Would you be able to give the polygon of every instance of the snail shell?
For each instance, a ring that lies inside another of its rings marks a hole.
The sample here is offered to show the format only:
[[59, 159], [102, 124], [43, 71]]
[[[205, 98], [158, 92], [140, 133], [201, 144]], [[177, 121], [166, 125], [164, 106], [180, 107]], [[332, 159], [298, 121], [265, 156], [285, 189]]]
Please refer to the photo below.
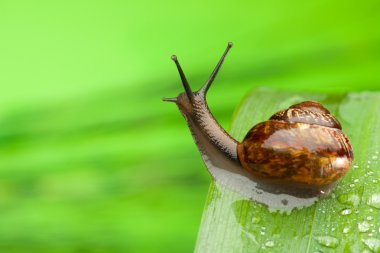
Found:
[[280, 179], [285, 182], [317, 186], [321, 186], [328, 185], [336, 181], [340, 178], [348, 171], [353, 159], [352, 148], [348, 139], [341, 129], [341, 126], [337, 119], [325, 108], [319, 103], [312, 101], [307, 101], [292, 106], [285, 110], [275, 113], [269, 120], [255, 125], [247, 134], [243, 141], [238, 144], [238, 158], [244, 168], [254, 175], [261, 178]]

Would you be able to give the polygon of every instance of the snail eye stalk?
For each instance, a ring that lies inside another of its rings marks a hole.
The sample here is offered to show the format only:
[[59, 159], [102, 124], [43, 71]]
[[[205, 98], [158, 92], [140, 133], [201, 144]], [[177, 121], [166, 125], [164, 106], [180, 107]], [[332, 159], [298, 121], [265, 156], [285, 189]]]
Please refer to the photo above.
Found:
[[[175, 63], [177, 67], [179, 73], [187, 96], [192, 103], [193, 101], [193, 97], [194, 95], [191, 89], [183, 71], [180, 65], [176, 55], [173, 55], [171, 58]], [[171, 101], [169, 102], [173, 102], [175, 101]], [[167, 100], [166, 100], [164, 101], [169, 101]]]
[[199, 92], [205, 95], [206, 95], [209, 88], [214, 80], [220, 69], [223, 63], [226, 56], [231, 48], [232, 48], [233, 44], [232, 42], [229, 42], [226, 49], [218, 63], [212, 73], [208, 80], [206, 82], [202, 87]]
[[176, 103], [177, 102], [177, 98], [162, 98], [163, 101], [168, 102], [172, 102]]

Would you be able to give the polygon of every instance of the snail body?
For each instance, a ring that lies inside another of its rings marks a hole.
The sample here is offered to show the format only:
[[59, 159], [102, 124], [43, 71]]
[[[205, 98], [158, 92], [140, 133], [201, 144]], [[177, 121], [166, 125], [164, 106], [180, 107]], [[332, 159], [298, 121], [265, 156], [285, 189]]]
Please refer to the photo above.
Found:
[[[227, 48], [207, 82], [197, 91], [192, 91], [180, 66], [176, 56], [172, 56], [180, 74], [185, 91], [174, 98], [166, 98], [162, 100], [176, 103], [180, 111], [187, 121], [189, 128], [208, 169], [217, 181], [219, 177], [228, 181], [227, 176], [221, 176], [222, 171], [227, 171], [239, 175], [236, 184], [251, 182], [259, 183], [261, 189], [270, 187], [272, 192], [287, 193], [311, 192], [316, 195], [329, 189], [336, 184], [349, 169], [353, 159], [352, 147], [339, 122], [328, 110], [319, 103], [314, 101], [307, 101], [291, 106], [287, 109], [277, 112], [266, 121], [257, 124], [250, 129], [244, 139], [240, 142], [234, 139], [220, 126], [211, 113], [206, 103], [206, 95], [232, 45], [230, 42]], [[248, 181], [242, 180], [242, 177], [250, 179]], [[235, 186], [239, 188], [246, 186]]]

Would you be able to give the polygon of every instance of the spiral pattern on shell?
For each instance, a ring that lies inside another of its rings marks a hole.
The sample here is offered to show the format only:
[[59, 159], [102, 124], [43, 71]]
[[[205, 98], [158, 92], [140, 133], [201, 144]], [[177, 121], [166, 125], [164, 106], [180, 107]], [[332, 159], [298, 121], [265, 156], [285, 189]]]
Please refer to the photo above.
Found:
[[278, 112], [271, 116], [269, 120], [256, 125], [249, 131], [244, 139], [237, 147], [239, 160], [244, 168], [256, 177], [265, 179], [276, 180], [298, 185], [323, 186], [329, 185], [335, 182], [339, 179], [348, 171], [353, 159], [353, 154], [351, 145], [348, 139], [341, 129], [341, 125], [337, 119], [325, 108], [320, 103], [312, 101], [307, 101], [292, 106], [287, 109]]

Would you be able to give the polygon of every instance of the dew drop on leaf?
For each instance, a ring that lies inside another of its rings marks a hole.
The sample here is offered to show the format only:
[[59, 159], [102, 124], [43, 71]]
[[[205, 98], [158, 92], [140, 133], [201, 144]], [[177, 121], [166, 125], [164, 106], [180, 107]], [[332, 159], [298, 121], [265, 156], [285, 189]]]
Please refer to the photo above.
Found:
[[271, 248], [275, 246], [275, 245], [274, 241], [267, 241], [265, 244], [265, 246]]
[[369, 198], [367, 202], [368, 205], [374, 207], [378, 209], [380, 209], [380, 194], [378, 193], [374, 193], [376, 194], [372, 194]]
[[379, 253], [380, 253], [380, 240], [376, 238], [368, 238], [366, 239], [362, 239], [362, 242], [370, 249], [374, 252]]
[[358, 228], [359, 232], [367, 232], [369, 230], [370, 226], [368, 222], [367, 221], [363, 221], [363, 222], [358, 223]]
[[337, 238], [330, 236], [319, 236], [315, 237], [315, 239], [320, 245], [331, 248], [336, 248], [339, 244], [339, 240]]
[[358, 194], [351, 193], [349, 194], [343, 194], [338, 197], [338, 201], [343, 204], [347, 204], [356, 207], [358, 206], [360, 202], [360, 198]]
[[256, 216], [255, 215], [252, 219], [252, 223], [255, 224], [256, 224], [260, 223], [261, 219], [260, 217]]
[[342, 215], [348, 215], [352, 213], [352, 210], [347, 208], [345, 210], [344, 208], [341, 212]]

